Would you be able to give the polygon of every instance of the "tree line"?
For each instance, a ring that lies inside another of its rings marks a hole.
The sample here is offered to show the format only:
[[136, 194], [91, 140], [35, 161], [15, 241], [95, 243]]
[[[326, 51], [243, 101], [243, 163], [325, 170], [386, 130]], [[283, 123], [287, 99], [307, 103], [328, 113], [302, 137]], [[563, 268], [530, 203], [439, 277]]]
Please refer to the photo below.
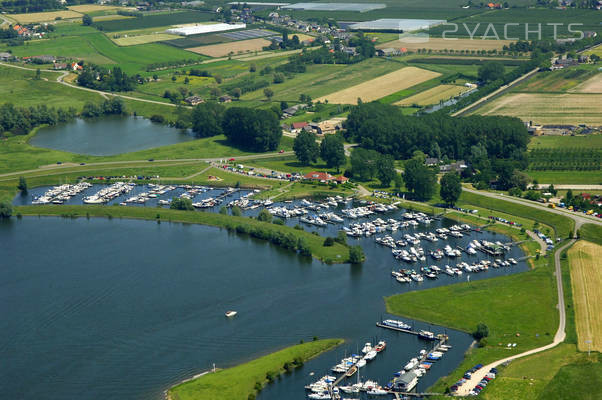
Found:
[[200, 137], [209, 137], [224, 134], [232, 144], [248, 150], [260, 152], [276, 150], [280, 142], [282, 131], [277, 114], [271, 110], [266, 110], [237, 107], [226, 108], [220, 104], [213, 102], [201, 103], [193, 109], [191, 117], [191, 124], [193, 132]]

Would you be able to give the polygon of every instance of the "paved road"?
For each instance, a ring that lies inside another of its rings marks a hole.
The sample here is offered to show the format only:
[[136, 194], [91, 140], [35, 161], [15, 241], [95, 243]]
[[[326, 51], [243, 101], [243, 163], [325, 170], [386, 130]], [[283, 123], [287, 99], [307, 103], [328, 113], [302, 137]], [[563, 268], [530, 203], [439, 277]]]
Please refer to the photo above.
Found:
[[491, 368], [495, 368], [504, 363], [520, 358], [541, 352], [552, 348], [563, 342], [566, 335], [565, 331], [566, 319], [564, 296], [560, 258], [560, 253], [573, 244], [576, 240], [571, 240], [557, 250], [554, 256], [556, 281], [557, 285], [557, 289], [559, 317], [559, 325], [556, 333], [553, 342], [547, 345], [505, 358], [496, 361], [486, 365], [478, 371], [473, 374], [469, 380], [462, 385], [456, 393], [459, 396], [467, 396], [473, 388], [481, 381]]
[[495, 198], [514, 203], [520, 204], [526, 206], [545, 210], [545, 211], [569, 217], [575, 221], [575, 230], [585, 223], [593, 223], [598, 225], [602, 225], [602, 220], [596, 217], [586, 215], [582, 213], [571, 212], [565, 209], [552, 209], [542, 204], [535, 202], [505, 195], [497, 193], [474, 190], [464, 187], [463, 190], [472, 193], [488, 197]]

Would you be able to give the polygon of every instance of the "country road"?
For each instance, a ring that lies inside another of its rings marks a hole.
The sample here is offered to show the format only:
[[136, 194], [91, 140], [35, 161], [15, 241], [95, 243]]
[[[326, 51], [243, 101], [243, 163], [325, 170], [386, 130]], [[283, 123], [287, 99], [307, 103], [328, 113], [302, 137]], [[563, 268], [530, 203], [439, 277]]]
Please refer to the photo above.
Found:
[[486, 365], [474, 373], [469, 380], [460, 387], [456, 393], [457, 396], [467, 396], [470, 392], [485, 376], [490, 370], [504, 363], [520, 358], [541, 352], [553, 348], [564, 341], [566, 335], [565, 331], [566, 321], [566, 315], [560, 258], [560, 253], [575, 243], [575, 240], [570, 240], [555, 252], [554, 257], [558, 302], [557, 306], [559, 313], [559, 325], [552, 343], [538, 348], [533, 349], [508, 357], [495, 361]]
[[585, 223], [591, 223], [599, 225], [602, 225], [602, 220], [596, 217], [586, 215], [582, 213], [572, 212], [568, 210], [557, 208], [553, 209], [539, 203], [527, 200], [517, 198], [501, 194], [476, 190], [463, 187], [464, 192], [465, 191], [483, 196], [494, 198], [526, 206], [545, 210], [545, 211], [569, 217], [575, 221], [575, 230]]

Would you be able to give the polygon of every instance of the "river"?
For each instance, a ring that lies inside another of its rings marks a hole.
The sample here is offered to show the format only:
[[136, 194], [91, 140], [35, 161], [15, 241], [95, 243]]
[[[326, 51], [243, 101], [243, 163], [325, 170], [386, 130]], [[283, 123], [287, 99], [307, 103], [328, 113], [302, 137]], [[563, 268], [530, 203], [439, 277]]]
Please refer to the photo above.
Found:
[[[222, 369], [313, 337], [341, 337], [347, 339], [346, 344], [307, 363], [304, 367], [265, 388], [259, 399], [305, 399], [304, 385], [324, 374], [344, 356], [360, 349], [366, 341], [387, 340], [387, 350], [362, 369], [362, 379], [377, 379], [382, 385], [412, 357], [429, 345], [416, 337], [379, 328], [374, 323], [386, 316], [383, 296], [456, 282], [466, 278], [442, 276], [438, 279], [401, 285], [390, 277], [392, 268], [404, 267], [391, 256], [390, 250], [376, 244], [373, 238], [355, 239], [366, 251], [367, 261], [362, 265], [326, 265], [283, 250], [267, 243], [206, 226], [113, 219], [72, 219], [27, 217], [0, 223], [0, 250], [3, 260], [0, 272], [1, 295], [0, 382], [5, 398], [160, 400], [168, 387], [212, 367], [213, 362]], [[453, 348], [420, 381], [418, 389], [422, 391], [458, 365], [472, 338], [465, 333], [413, 321], [415, 328], [448, 333]], [[471, 281], [525, 270], [527, 265], [523, 264], [472, 274]], [[451, 225], [454, 221], [444, 220], [414, 229], [424, 231]], [[504, 236], [487, 232], [470, 235], [482, 239], [508, 241]], [[236, 309], [239, 314], [231, 320], [224, 317], [225, 310]], [[521, 251], [513, 247], [509, 255], [519, 259]], [[471, 238], [454, 239], [456, 245], [465, 245]], [[324, 233], [334, 233], [337, 228], [331, 224]], [[399, 211], [386, 216], [400, 218]], [[434, 245], [422, 242], [426, 251]]]
[[29, 141], [30, 145], [82, 154], [98, 156], [106, 156], [136, 151], [194, 140], [194, 136], [178, 129], [154, 123], [147, 119], [139, 117], [115, 116], [109, 116], [96, 119], [77, 119], [69, 123], [41, 128]]

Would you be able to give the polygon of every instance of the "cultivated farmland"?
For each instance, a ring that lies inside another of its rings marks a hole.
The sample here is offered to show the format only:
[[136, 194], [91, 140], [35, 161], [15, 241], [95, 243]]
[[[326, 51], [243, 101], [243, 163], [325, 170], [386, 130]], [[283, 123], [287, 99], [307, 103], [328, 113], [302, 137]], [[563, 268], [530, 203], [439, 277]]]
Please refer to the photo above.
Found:
[[142, 35], [134, 36], [129, 36], [125, 37], [113, 38], [111, 40], [120, 46], [129, 46], [150, 43], [168, 40], [175, 39], [180, 36], [163, 33], [157, 33], [155, 34]]
[[231, 53], [236, 54], [258, 51], [262, 50], [264, 46], [269, 46], [271, 42], [265, 39], [257, 38], [258, 39], [253, 39], [234, 42], [197, 47], [187, 49], [188, 51], [213, 57], [221, 57], [226, 56]]
[[357, 104], [357, 99], [360, 98], [367, 102], [376, 100], [399, 91], [440, 76], [440, 74], [435, 72], [413, 67], [406, 67], [387, 74], [364, 82], [359, 84], [322, 97], [316, 100], [323, 101], [327, 100], [331, 103], [340, 104]]
[[571, 268], [571, 280], [575, 310], [575, 316], [579, 350], [588, 351], [588, 345], [585, 341], [591, 341], [591, 350], [602, 351], [602, 290], [599, 289], [602, 285], [602, 246], [584, 241], [579, 241], [568, 251]]
[[573, 92], [584, 93], [602, 93], [602, 73], [598, 73], [598, 74], [587, 80], [576, 87], [569, 91]]
[[423, 49], [438, 51], [452, 49], [456, 51], [467, 50], [502, 50], [504, 45], [507, 45], [512, 42], [508, 40], [483, 40], [477, 39], [473, 40], [467, 39], [457, 39], [429, 38], [427, 42], [421, 43], [419, 42], [413, 43], [408, 40], [395, 40], [384, 43], [377, 46], [378, 49], [387, 48], [404, 48], [410, 51], [415, 51]]
[[193, 11], [188, 11], [186, 12], [179, 12], [167, 14], [157, 14], [134, 18], [126, 20], [104, 21], [97, 23], [96, 25], [105, 32], [112, 32], [159, 27], [166, 27], [177, 24], [198, 23], [208, 21], [213, 17], [213, 13]]
[[456, 85], [440, 85], [404, 99], [395, 103], [395, 105], [410, 106], [415, 104], [421, 106], [426, 106], [439, 103], [440, 101], [444, 101], [470, 90], [468, 87]]
[[[112, 6], [108, 6], [93, 4], [83, 4], [81, 5], [69, 6], [68, 9], [79, 13], [89, 13], [99, 11], [108, 11], [122, 9], [127, 9], [125, 8], [118, 7]], [[129, 8], [132, 9], [134, 8]]]
[[569, 124], [573, 125], [586, 124], [597, 126], [602, 126], [602, 94], [575, 94], [569, 93], [565, 94], [543, 93], [511, 93], [497, 99], [477, 110], [478, 115], [501, 115], [518, 117], [525, 121], [531, 121], [541, 124]]
[[29, 24], [56, 20], [57, 18], [62, 19], [81, 18], [83, 14], [68, 10], [63, 11], [45, 12], [35, 13], [13, 14], [9, 16], [14, 19], [18, 22], [22, 24]]

